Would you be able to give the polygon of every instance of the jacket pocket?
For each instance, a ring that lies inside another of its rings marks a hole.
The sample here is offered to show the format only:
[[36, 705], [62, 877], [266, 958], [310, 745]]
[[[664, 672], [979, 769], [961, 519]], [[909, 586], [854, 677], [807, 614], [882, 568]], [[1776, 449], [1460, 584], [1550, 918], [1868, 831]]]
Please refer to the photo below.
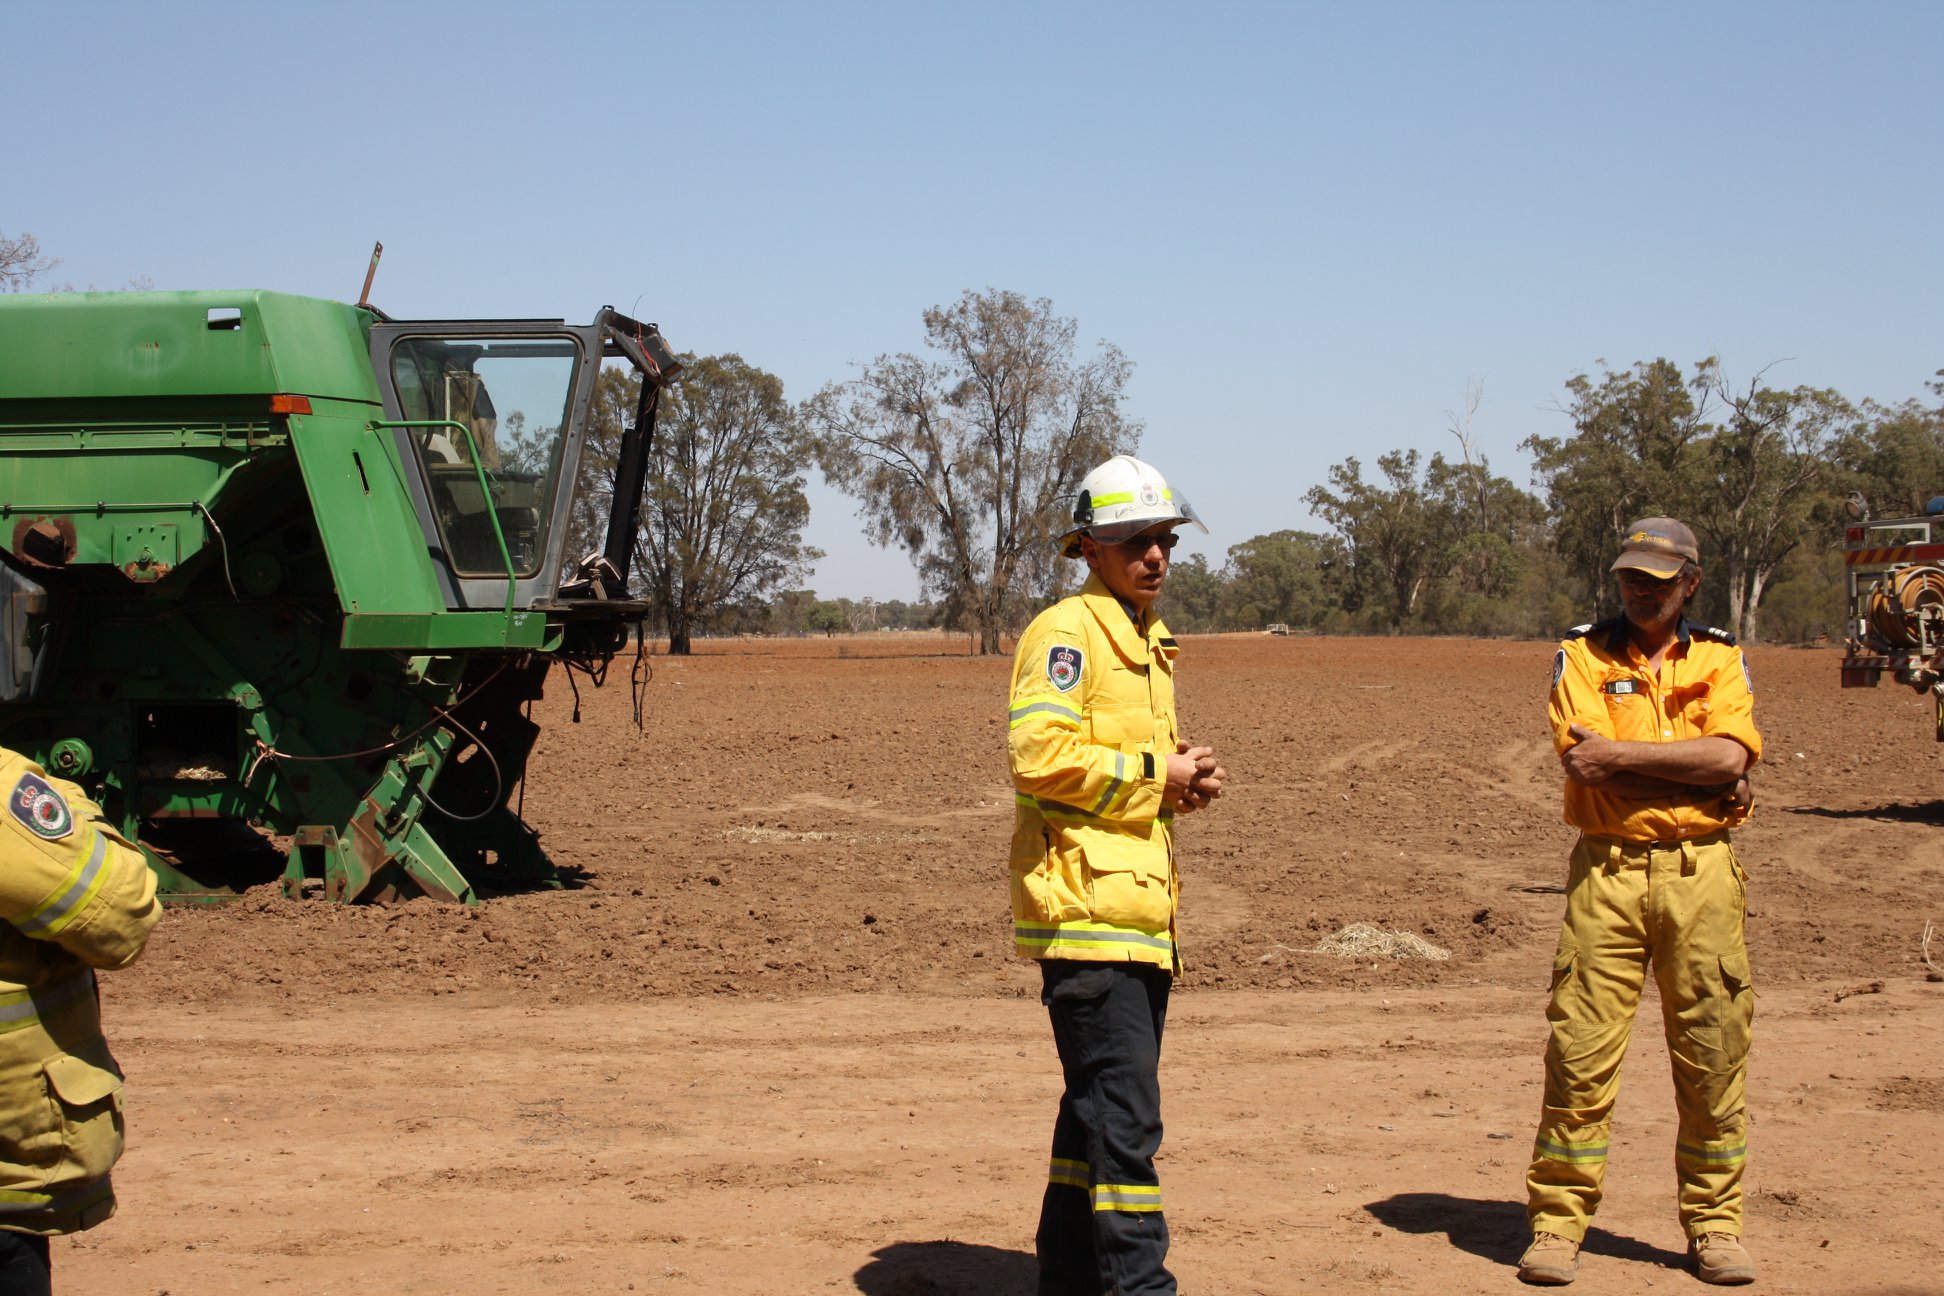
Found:
[[1617, 741], [1656, 740], [1661, 736], [1653, 705], [1645, 694], [1631, 693], [1627, 694], [1607, 694], [1605, 698], [1612, 735]]
[[1173, 899], [1170, 887], [1170, 867], [1164, 855], [1157, 859], [1113, 860], [1089, 860], [1092, 917], [1095, 921], [1152, 932], [1166, 931], [1172, 923]]
[[1094, 743], [1129, 750], [1153, 743], [1155, 736], [1155, 717], [1146, 706], [1097, 704], [1089, 709], [1090, 735]]
[[1089, 915], [1083, 879], [1070, 851], [1061, 850], [1051, 829], [1043, 826], [1037, 835], [1016, 837], [1011, 865], [1015, 912], [1023, 918], [1046, 922], [1085, 920]]
[[60, 1141], [58, 1163], [51, 1182], [90, 1180], [106, 1174], [120, 1156], [124, 1142], [123, 1078], [104, 1040], [80, 1054], [61, 1054], [43, 1063], [47, 1091], [58, 1112]]

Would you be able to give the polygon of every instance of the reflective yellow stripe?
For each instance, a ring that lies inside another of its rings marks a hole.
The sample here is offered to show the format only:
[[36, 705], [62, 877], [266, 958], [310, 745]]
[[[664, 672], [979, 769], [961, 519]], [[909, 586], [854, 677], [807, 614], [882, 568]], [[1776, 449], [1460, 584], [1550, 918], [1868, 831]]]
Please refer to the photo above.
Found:
[[1055, 1157], [1051, 1159], [1048, 1176], [1048, 1183], [1085, 1189], [1089, 1187], [1089, 1169], [1085, 1162], [1071, 1159]]
[[0, 1190], [0, 1213], [17, 1214], [41, 1211], [69, 1211], [85, 1209], [109, 1197], [112, 1192], [111, 1180], [106, 1175], [53, 1193], [12, 1190]]
[[1126, 783], [1127, 759], [1124, 753], [1114, 751], [1115, 768], [1107, 786], [1089, 813], [1102, 816]]
[[1078, 711], [1062, 704], [1048, 701], [1038, 701], [1012, 708], [1009, 713], [1009, 730], [1017, 727], [1032, 715], [1042, 713], [1054, 715], [1072, 721], [1077, 727], [1082, 717]]
[[28, 913], [13, 921], [18, 930], [31, 937], [46, 938], [61, 930], [73, 920], [100, 888], [106, 877], [105, 862], [109, 842], [103, 833], [90, 826], [91, 847], [85, 852], [77, 852], [81, 857], [54, 893]]
[[1706, 1148], [1677, 1142], [1677, 1156], [1712, 1165], [1732, 1164], [1746, 1159], [1747, 1143]]
[[1162, 1209], [1161, 1188], [1156, 1185], [1098, 1184], [1092, 1188], [1092, 1207], [1094, 1211], [1157, 1212]]
[[[1133, 502], [1135, 498], [1134, 492], [1129, 491], [1090, 496], [1090, 504], [1094, 509]], [[1164, 488], [1158, 493], [1161, 499], [1172, 503], [1173, 495], [1171, 488]]]
[[1074, 823], [1101, 824], [1101, 817], [1093, 812], [1065, 803], [1042, 798], [1037, 798], [1015, 792], [1015, 804], [1036, 810], [1047, 818]]
[[1083, 809], [1060, 802], [1015, 792], [1015, 804], [1036, 810], [1049, 818], [1064, 819], [1075, 822], [1097, 821], [1098, 817]]
[[1541, 1137], [1535, 1141], [1535, 1155], [1546, 1159], [1568, 1163], [1581, 1163], [1603, 1161], [1608, 1158], [1609, 1145], [1605, 1143], [1572, 1145]]
[[17, 990], [0, 994], [0, 1036], [39, 1024], [43, 1014], [65, 1003], [92, 994], [95, 984], [92, 969], [82, 968], [79, 972], [49, 985], [30, 990]]
[[1054, 951], [1062, 949], [1085, 949], [1097, 951], [1112, 949], [1147, 949], [1172, 955], [1175, 942], [1164, 932], [1154, 933], [1097, 922], [1077, 921], [1053, 924], [1015, 921], [1015, 943], [1021, 950]]
[[[1095, 803], [1099, 810], [1091, 810], [1045, 798], [1036, 798], [1023, 793], [1015, 793], [1015, 805], [1037, 811], [1047, 818], [1068, 823], [1118, 828], [1120, 824], [1107, 820], [1101, 811], [1113, 808], [1111, 802], [1128, 800], [1140, 782], [1122, 765], [1117, 765], [1117, 773], [1110, 785], [1111, 800], [1106, 796]], [[1157, 821], [1170, 822], [1176, 817], [1172, 807], [1163, 807], [1156, 815]]]

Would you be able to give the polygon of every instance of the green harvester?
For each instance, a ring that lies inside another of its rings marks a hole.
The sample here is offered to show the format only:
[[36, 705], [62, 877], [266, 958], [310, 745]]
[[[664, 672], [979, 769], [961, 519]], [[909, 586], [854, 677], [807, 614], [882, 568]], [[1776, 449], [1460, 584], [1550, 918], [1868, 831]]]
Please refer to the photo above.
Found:
[[[680, 367], [656, 328], [605, 308], [585, 327], [554, 320], [398, 321], [373, 308], [263, 291], [0, 295], [0, 742], [87, 788], [129, 838], [141, 842], [166, 895], [216, 899], [277, 876], [293, 898], [313, 879], [336, 901], [384, 900], [414, 895], [475, 904], [479, 886], [544, 886], [559, 876], [514, 804], [537, 733], [529, 713], [555, 663], [600, 679], [648, 610], [625, 593], [657, 400]], [[630, 363], [643, 381], [611, 473], [581, 470], [603, 361]], [[610, 489], [580, 508], [606, 508], [606, 546], [586, 555], [566, 552], [577, 486], [587, 477]]]

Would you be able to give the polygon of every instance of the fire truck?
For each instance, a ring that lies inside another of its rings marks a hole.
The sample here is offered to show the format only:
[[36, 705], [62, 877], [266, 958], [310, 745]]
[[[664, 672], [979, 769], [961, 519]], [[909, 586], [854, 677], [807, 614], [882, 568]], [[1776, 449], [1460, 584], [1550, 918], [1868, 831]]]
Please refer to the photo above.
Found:
[[1884, 675], [1931, 696], [1936, 704], [1937, 740], [1944, 743], [1944, 496], [1937, 496], [1918, 517], [1856, 520], [1845, 529], [1845, 552], [1847, 597], [1846, 653], [1841, 664], [1842, 687], [1876, 687]]

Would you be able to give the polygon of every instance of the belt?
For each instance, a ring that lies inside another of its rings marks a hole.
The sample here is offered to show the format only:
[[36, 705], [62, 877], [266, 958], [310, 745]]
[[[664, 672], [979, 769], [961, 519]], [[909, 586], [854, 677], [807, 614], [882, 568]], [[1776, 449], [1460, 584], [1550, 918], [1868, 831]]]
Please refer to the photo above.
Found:
[[1691, 874], [1699, 865], [1698, 848], [1727, 844], [1730, 835], [1726, 829], [1718, 829], [1709, 833], [1682, 839], [1635, 841], [1586, 834], [1583, 839], [1591, 846], [1604, 871], [1611, 873], [1618, 871], [1623, 860], [1631, 861], [1633, 867], [1648, 867], [1654, 852], [1678, 853], [1681, 857], [1681, 872], [1683, 876]]
[[1617, 850], [1626, 854], [1643, 853], [1655, 850], [1679, 850], [1685, 847], [1694, 847], [1724, 843], [1730, 840], [1729, 829], [1721, 828], [1707, 833], [1685, 838], [1644, 840], [1623, 839], [1587, 833], [1582, 835], [1585, 840], [1604, 850]]

